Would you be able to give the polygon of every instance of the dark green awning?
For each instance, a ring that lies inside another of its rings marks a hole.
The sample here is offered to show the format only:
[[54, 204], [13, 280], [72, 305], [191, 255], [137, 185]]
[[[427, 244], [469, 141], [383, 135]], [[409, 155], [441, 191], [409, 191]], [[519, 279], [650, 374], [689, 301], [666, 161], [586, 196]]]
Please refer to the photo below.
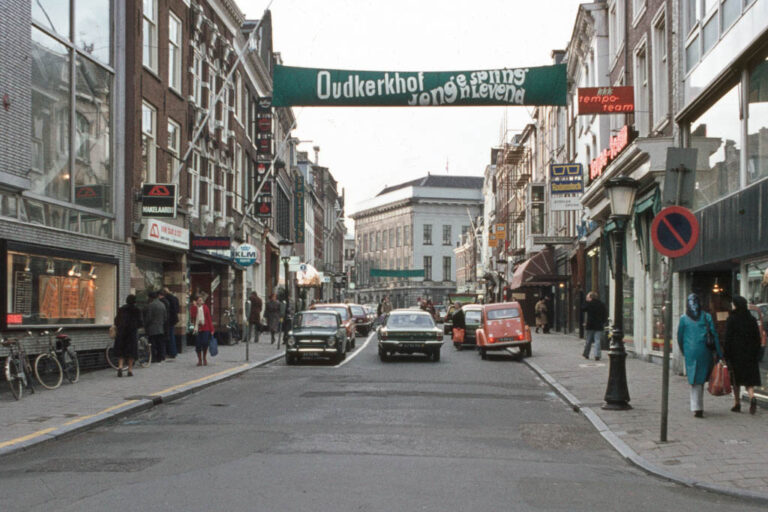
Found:
[[385, 277], [408, 278], [424, 278], [424, 270], [422, 269], [407, 270], [405, 269], [400, 270], [388, 269], [382, 269], [370, 268], [370, 277]]

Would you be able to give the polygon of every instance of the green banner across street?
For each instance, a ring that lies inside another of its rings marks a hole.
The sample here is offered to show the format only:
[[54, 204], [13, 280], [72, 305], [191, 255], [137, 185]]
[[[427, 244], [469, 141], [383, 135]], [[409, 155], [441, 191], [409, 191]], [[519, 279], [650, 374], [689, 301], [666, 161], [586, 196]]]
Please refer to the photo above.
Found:
[[382, 269], [370, 268], [370, 277], [386, 277], [409, 278], [424, 278], [424, 269], [408, 270], [396, 270]]
[[274, 71], [272, 105], [276, 107], [299, 106], [476, 106], [544, 105], [566, 106], [567, 86], [565, 64], [551, 66], [477, 71], [434, 72], [403, 72], [357, 71], [276, 66]]

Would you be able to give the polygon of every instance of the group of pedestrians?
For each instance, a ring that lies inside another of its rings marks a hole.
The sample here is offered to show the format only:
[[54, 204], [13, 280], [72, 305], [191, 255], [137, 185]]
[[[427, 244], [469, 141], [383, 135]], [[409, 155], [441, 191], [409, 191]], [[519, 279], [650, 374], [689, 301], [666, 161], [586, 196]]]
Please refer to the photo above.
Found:
[[178, 300], [167, 287], [157, 291], [148, 292], [149, 304], [143, 312], [136, 304], [137, 300], [135, 295], [127, 295], [125, 304], [120, 307], [114, 320], [114, 325], [116, 329], [114, 348], [115, 353], [118, 359], [118, 367], [117, 376], [122, 378], [123, 374], [124, 363], [127, 363], [127, 377], [133, 377], [133, 365], [138, 356], [138, 330], [143, 326], [151, 344], [153, 361], [162, 362], [167, 358], [174, 359], [178, 353], [175, 332], [175, 328], [179, 319], [180, 305]]
[[[687, 377], [690, 388], [690, 408], [696, 418], [703, 418], [703, 407], [704, 385], [709, 380], [717, 359], [726, 361], [735, 402], [730, 411], [741, 412], [741, 387], [745, 387], [749, 398], [749, 413], [755, 415], [757, 407], [754, 388], [761, 385], [760, 367], [761, 339], [757, 321], [749, 312], [747, 301], [744, 297], [736, 296], [732, 298], [733, 307], [726, 322], [723, 339], [721, 340], [710, 314], [703, 310], [699, 296], [693, 293], [687, 297], [685, 314], [680, 318], [677, 333], [678, 346], [684, 358]], [[585, 328], [586, 340], [582, 356], [589, 359], [592, 344], [596, 360], [600, 360], [601, 338], [607, 319], [607, 307], [599, 300], [597, 292], [591, 291], [581, 309], [586, 315]]]
[[[251, 338], [255, 338], [254, 342], [258, 343], [261, 331], [269, 331], [272, 345], [277, 341], [277, 349], [280, 345], [281, 333], [284, 336], [289, 329], [289, 319], [290, 313], [287, 301], [279, 301], [276, 293], [271, 294], [265, 306], [262, 300], [254, 290], [249, 296], [250, 306], [248, 318], [249, 326], [247, 340], [249, 343]], [[263, 323], [262, 322], [262, 309], [264, 310]]]

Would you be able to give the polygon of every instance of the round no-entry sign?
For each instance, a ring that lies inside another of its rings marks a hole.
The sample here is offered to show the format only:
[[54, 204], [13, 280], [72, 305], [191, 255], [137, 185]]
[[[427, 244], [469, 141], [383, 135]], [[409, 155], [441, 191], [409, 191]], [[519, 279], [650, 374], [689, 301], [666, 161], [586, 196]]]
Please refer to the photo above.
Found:
[[678, 206], [671, 206], [663, 209], [654, 217], [651, 227], [651, 235], [654, 246], [660, 253], [671, 258], [681, 257], [690, 252], [697, 243], [699, 235], [699, 227], [697, 219], [688, 209]]

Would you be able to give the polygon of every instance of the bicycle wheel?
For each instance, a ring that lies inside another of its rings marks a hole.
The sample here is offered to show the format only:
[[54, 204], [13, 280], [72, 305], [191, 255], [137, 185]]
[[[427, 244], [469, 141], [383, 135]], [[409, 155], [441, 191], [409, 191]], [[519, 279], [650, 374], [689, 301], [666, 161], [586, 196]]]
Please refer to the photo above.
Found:
[[60, 364], [56, 357], [48, 353], [44, 353], [37, 356], [35, 360], [34, 367], [35, 376], [42, 386], [48, 389], [55, 389], [60, 386], [63, 378], [63, 372]]
[[138, 359], [137, 361], [140, 366], [144, 368], [148, 367], [151, 363], [152, 357], [151, 345], [148, 340], [145, 336], [141, 336], [138, 340]]
[[68, 347], [63, 352], [61, 355], [62, 359], [61, 363], [64, 375], [70, 383], [76, 383], [79, 379], [79, 363], [77, 354], [73, 349]]
[[17, 401], [21, 398], [23, 390], [23, 381], [21, 375], [21, 368], [20, 361], [15, 357], [9, 355], [6, 360], [5, 365], [5, 376], [14, 397]]
[[109, 343], [111, 344], [106, 348], [105, 353], [105, 357], [108, 365], [114, 369], [118, 369], [117, 365], [118, 359], [114, 351], [113, 344]]

